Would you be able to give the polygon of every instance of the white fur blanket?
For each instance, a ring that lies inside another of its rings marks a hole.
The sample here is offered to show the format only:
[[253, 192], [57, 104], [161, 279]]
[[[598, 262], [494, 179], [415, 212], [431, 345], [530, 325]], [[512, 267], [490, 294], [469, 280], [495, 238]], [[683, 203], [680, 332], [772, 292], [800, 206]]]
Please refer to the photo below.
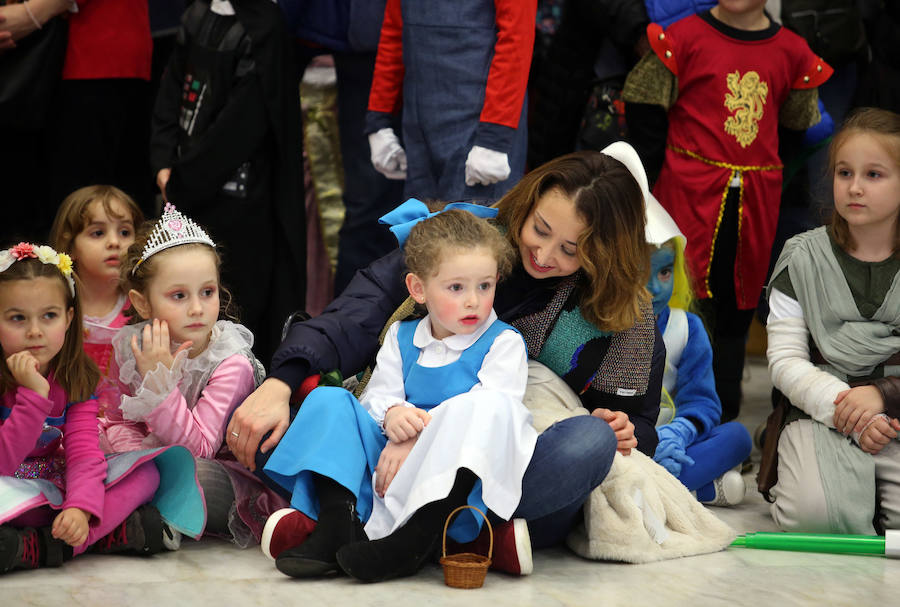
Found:
[[[644, 563], [723, 550], [732, 542], [736, 533], [695, 499], [680, 481], [644, 454], [634, 450], [629, 456], [616, 455], [610, 471], [603, 483], [592, 492], [584, 507], [584, 521], [571, 532], [567, 540], [568, 546], [580, 556], [591, 559]], [[539, 363], [529, 361], [529, 380], [524, 402], [532, 413], [534, 426], [540, 433], [559, 419], [589, 414], [569, 387], [551, 371]]]

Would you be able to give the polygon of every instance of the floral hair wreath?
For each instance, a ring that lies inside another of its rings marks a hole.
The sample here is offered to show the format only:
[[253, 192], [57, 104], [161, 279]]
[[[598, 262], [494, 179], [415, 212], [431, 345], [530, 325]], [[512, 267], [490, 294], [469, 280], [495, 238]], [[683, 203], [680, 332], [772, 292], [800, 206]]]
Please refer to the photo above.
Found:
[[73, 265], [70, 256], [65, 253], [59, 253], [49, 246], [45, 245], [36, 245], [24, 242], [20, 243], [8, 249], [0, 251], [0, 273], [4, 272], [16, 261], [32, 258], [37, 259], [43, 263], [56, 266], [66, 279], [72, 296], [75, 297], [75, 285], [72, 270]]

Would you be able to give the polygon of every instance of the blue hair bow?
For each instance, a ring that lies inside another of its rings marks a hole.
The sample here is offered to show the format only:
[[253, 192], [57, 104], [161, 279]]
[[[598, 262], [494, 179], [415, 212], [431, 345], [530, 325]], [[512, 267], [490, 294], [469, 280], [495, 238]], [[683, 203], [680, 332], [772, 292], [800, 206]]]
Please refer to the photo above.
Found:
[[400, 245], [403, 246], [413, 226], [423, 220], [434, 216], [444, 211], [455, 209], [467, 211], [480, 218], [492, 218], [497, 215], [498, 209], [470, 203], [458, 202], [448, 204], [439, 212], [429, 212], [428, 207], [422, 202], [414, 198], [410, 198], [393, 210], [379, 218], [379, 222], [390, 226], [390, 230], [396, 237]]

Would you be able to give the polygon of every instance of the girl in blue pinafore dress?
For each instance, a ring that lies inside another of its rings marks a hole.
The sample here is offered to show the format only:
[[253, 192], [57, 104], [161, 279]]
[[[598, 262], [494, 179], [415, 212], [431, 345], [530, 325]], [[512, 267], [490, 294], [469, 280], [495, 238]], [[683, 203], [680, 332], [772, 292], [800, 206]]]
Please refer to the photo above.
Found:
[[[496, 280], [510, 267], [511, 251], [500, 234], [484, 220], [462, 210], [447, 210], [393, 229], [405, 246], [409, 274], [406, 280], [411, 296], [429, 310], [424, 319], [394, 323], [387, 332], [371, 378], [359, 401], [341, 388], [318, 387], [306, 399], [294, 421], [265, 466], [265, 472], [292, 493], [292, 507], [319, 521], [306, 542], [282, 551], [275, 560], [279, 570], [294, 577], [311, 577], [341, 569], [362, 581], [378, 581], [415, 573], [435, 551], [446, 516], [457, 506], [467, 503], [509, 519], [519, 502], [523, 475], [531, 457], [537, 436], [530, 423], [530, 415], [521, 402], [527, 379], [527, 355], [522, 337], [491, 310]], [[483, 521], [471, 510], [465, 510], [451, 527], [450, 536], [460, 541], [475, 539]], [[429, 215], [424, 204], [411, 200], [383, 219], [392, 223], [405, 217]], [[494, 210], [477, 206], [476, 213], [490, 216]]]

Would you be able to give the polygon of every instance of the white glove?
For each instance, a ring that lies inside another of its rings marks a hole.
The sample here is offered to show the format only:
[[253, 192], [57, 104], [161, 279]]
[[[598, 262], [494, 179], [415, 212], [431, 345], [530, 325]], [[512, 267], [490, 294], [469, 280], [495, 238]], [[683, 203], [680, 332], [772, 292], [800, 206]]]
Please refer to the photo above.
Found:
[[368, 135], [371, 161], [375, 169], [389, 179], [402, 180], [406, 179], [407, 163], [406, 154], [392, 128], [384, 128]]
[[475, 145], [470, 151], [466, 159], [465, 172], [465, 181], [467, 186], [473, 186], [477, 184], [490, 185], [507, 179], [511, 173], [507, 154]]

